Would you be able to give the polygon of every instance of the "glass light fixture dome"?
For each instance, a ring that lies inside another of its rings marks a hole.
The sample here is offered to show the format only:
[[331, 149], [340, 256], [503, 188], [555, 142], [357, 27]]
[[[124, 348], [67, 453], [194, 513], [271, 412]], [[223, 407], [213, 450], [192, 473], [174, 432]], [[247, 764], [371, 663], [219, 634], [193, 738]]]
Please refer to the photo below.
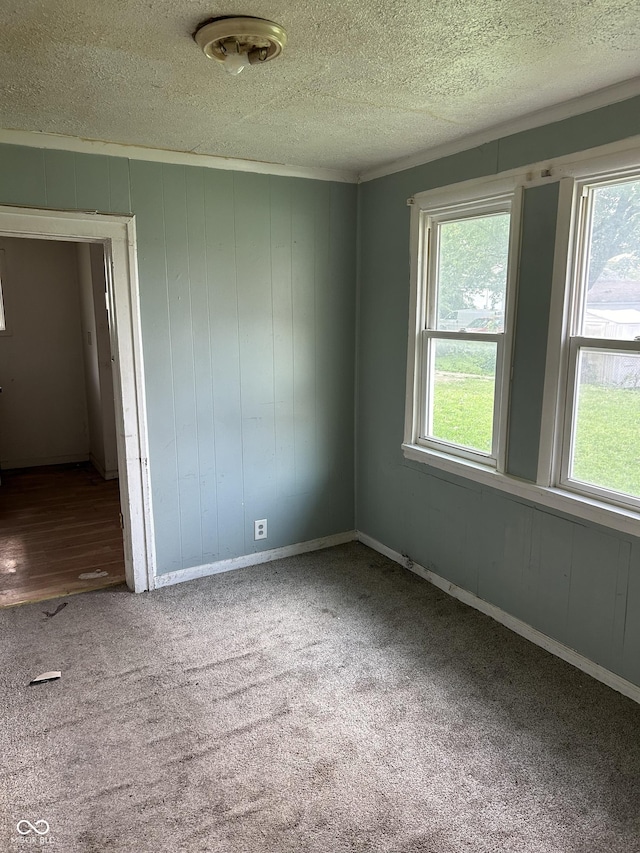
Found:
[[219, 61], [230, 74], [238, 75], [247, 67], [264, 63], [280, 55], [286, 43], [287, 38], [284, 29], [276, 23], [262, 19], [249, 17], [224, 17], [205, 22], [195, 31], [194, 38], [207, 57]]

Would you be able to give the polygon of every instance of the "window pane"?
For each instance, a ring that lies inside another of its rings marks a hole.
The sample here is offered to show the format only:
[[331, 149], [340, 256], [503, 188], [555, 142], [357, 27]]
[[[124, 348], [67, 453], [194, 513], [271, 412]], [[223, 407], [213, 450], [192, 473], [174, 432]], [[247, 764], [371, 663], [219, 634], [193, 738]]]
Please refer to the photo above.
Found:
[[583, 311], [582, 334], [591, 337], [605, 337], [617, 339], [633, 339], [640, 336], [640, 181], [636, 180], [612, 185], [591, 188], [592, 222], [588, 250], [588, 263], [586, 279], [586, 294]]
[[583, 349], [579, 357], [573, 457], [570, 475], [573, 479], [638, 497], [640, 493], [640, 353], [609, 353]]
[[501, 213], [441, 223], [439, 227], [439, 254], [437, 284], [437, 319], [436, 328], [443, 330], [465, 330], [477, 332], [503, 332], [508, 259], [510, 214]]
[[430, 419], [431, 427], [430, 437], [461, 445], [490, 455], [492, 448], [493, 420], [497, 344], [492, 342], [445, 340], [433, 340], [431, 415]]

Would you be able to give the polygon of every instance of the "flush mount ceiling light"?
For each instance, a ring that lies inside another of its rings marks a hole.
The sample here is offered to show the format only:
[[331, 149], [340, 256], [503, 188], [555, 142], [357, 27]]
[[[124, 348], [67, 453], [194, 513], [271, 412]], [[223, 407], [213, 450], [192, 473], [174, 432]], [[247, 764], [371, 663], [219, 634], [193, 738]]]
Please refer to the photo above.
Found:
[[226, 17], [203, 23], [194, 34], [194, 38], [207, 57], [220, 61], [229, 73], [237, 75], [247, 66], [261, 64], [279, 56], [285, 46], [287, 38], [284, 29], [276, 23], [262, 19], [250, 17]]

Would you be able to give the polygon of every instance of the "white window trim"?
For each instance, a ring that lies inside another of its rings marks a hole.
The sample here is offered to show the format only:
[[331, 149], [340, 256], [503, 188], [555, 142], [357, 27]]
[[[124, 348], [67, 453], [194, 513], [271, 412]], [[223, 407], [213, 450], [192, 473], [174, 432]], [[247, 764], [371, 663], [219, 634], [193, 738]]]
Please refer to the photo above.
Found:
[[640, 513], [622, 507], [556, 487], [547, 487], [529, 482], [476, 464], [431, 451], [426, 459], [424, 448], [403, 442], [402, 448], [405, 459], [425, 464], [436, 470], [461, 477], [482, 486], [486, 486], [506, 493], [511, 497], [535, 504], [615, 530], [636, 536], [640, 535]]
[[584, 482], [570, 476], [569, 472], [574, 436], [573, 424], [575, 415], [577, 380], [577, 362], [581, 350], [598, 351], [605, 353], [639, 352], [638, 342], [627, 340], [614, 340], [603, 338], [588, 338], [573, 336], [567, 341], [568, 355], [568, 366], [566, 374], [566, 398], [563, 411], [558, 412], [562, 419], [561, 436], [559, 440], [559, 457], [555, 463], [559, 472], [557, 479], [558, 485], [562, 488], [598, 498], [636, 511], [640, 510], [640, 499], [627, 496], [620, 492]]
[[[430, 462], [445, 458], [456, 464], [476, 466], [494, 472], [503, 472], [506, 458], [508, 397], [515, 311], [515, 287], [521, 231], [522, 175], [483, 179], [418, 194], [408, 201], [412, 208], [410, 232], [411, 255], [410, 309], [405, 416], [404, 447], [411, 447], [421, 461]], [[432, 309], [433, 291], [427, 305], [427, 219], [437, 219], [451, 213], [458, 205], [464, 215], [476, 206], [479, 215], [493, 207], [497, 210], [509, 208], [511, 219], [505, 312], [505, 335], [465, 333], [465, 339], [496, 343], [496, 368], [493, 447], [489, 455], [432, 438], [420, 437], [421, 413], [425, 407], [426, 342], [430, 338], [452, 338], [458, 340], [460, 335], [426, 329], [426, 317]]]
[[[413, 442], [411, 394], [415, 383], [415, 346], [411, 347], [411, 336], [416, 334], [416, 292], [418, 225], [415, 216], [411, 216], [411, 287], [405, 430], [402, 452], [407, 460], [427, 465], [435, 470], [461, 477], [476, 484], [479, 489], [485, 486], [505, 493], [511, 497], [627, 534], [640, 536], [640, 512], [589, 496], [572, 492], [554, 485], [554, 460], [559, 431], [558, 426], [559, 401], [563, 400], [566, 393], [563, 380], [562, 359], [567, 353], [562, 347], [569, 306], [566, 298], [567, 274], [571, 264], [571, 237], [574, 221], [573, 193], [575, 180], [617, 170], [630, 172], [640, 167], [640, 135], [600, 147], [533, 164], [527, 167], [503, 173], [498, 178], [514, 181], [524, 187], [531, 187], [560, 181], [547, 353], [537, 480], [535, 484], [473, 462], [434, 451], [427, 451]], [[487, 187], [501, 185], [494, 175], [431, 191], [434, 204], [439, 198], [451, 201], [456, 196], [468, 199], [486, 194]], [[411, 205], [427, 193], [422, 193], [407, 201]]]
[[635, 533], [640, 532], [636, 526], [640, 518], [640, 500], [606, 488], [582, 482], [569, 476], [575, 401], [575, 378], [577, 357], [582, 348], [609, 351], [638, 351], [638, 342], [603, 338], [595, 338], [572, 334], [575, 327], [579, 299], [573, 297], [573, 281], [579, 274], [576, 250], [584, 251], [585, 222], [581, 222], [581, 202], [584, 186], [593, 182], [622, 180], [634, 173], [640, 173], [640, 150], [610, 159], [598, 158], [581, 164], [581, 168], [573, 170], [572, 177], [562, 178], [559, 199], [551, 307], [552, 328], [550, 322], [543, 405], [543, 427], [539, 454], [538, 483], [576, 493], [576, 497], [603, 502], [605, 506], [612, 505], [637, 517]]

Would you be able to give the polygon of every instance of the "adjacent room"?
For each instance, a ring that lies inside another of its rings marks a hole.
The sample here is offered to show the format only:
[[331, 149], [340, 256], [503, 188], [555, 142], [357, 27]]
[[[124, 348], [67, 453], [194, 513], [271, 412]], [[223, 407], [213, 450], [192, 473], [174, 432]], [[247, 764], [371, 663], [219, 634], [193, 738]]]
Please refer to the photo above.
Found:
[[104, 250], [100, 244], [25, 239], [0, 237], [0, 272], [3, 328], [0, 334], [0, 360], [8, 405], [4, 407], [0, 445], [2, 540], [3, 549], [0, 579], [0, 605], [14, 605], [121, 583], [125, 579], [115, 431], [114, 398], [106, 295]]
[[162, 0], [150, 3], [27, 0], [3, 5], [0, 44], [0, 419], [1, 849], [55, 844], [66, 853], [211, 851], [215, 853], [494, 853], [640, 853], [640, 63], [637, 49], [638, 9], [615, 0], [574, 5], [355, 3], [210, 5]]

